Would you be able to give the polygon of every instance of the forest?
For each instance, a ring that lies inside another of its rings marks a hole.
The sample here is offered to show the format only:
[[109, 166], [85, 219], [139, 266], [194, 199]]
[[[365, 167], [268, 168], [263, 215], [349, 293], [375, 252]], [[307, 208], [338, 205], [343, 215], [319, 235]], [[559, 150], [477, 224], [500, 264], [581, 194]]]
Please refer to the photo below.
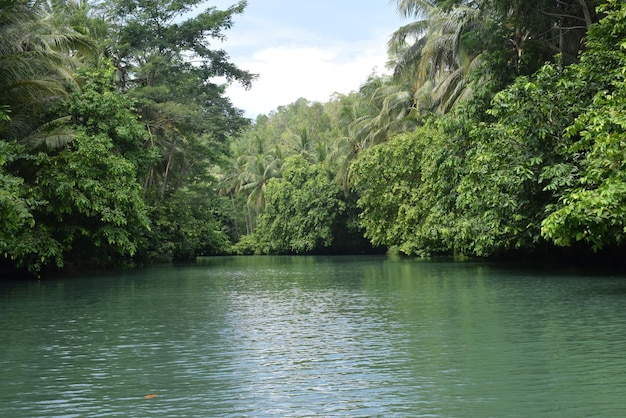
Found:
[[626, 236], [626, 3], [619, 0], [396, 0], [393, 5], [409, 22], [388, 36], [388, 73], [373, 73], [357, 92], [338, 93], [322, 104], [302, 98], [250, 121], [228, 99], [225, 87], [234, 82], [250, 88], [257, 75], [238, 67], [217, 44], [236, 26], [236, 16], [245, 12], [246, 0], [221, 11], [200, 0], [4, 0], [0, 8], [0, 271], [40, 276], [61, 269], [103, 268], [191, 260], [199, 256], [222, 254], [333, 254], [385, 252], [414, 256], [513, 257], [620, 257]]

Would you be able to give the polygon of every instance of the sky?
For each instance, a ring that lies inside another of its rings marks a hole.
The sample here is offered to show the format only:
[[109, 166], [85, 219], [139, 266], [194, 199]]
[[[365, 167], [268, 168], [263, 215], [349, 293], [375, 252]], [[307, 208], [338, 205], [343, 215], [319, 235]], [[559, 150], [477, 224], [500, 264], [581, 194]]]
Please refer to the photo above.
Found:
[[[346, 93], [357, 90], [374, 71], [380, 73], [387, 72], [385, 65], [387, 59], [386, 46], [390, 35], [407, 21], [396, 12], [395, 1], [383, 0], [248, 0], [248, 5], [243, 14], [235, 15], [234, 27], [224, 32], [228, 40], [213, 46], [226, 50], [232, 62], [242, 69], [258, 74], [258, 78], [247, 92], [238, 83], [228, 88], [227, 93], [235, 107], [243, 109], [247, 117], [254, 118], [260, 114], [267, 114], [279, 106], [289, 104], [302, 97], [312, 101], [328, 101], [334, 93]], [[234, 4], [237, 0], [215, 0], [208, 3], [222, 10]]]

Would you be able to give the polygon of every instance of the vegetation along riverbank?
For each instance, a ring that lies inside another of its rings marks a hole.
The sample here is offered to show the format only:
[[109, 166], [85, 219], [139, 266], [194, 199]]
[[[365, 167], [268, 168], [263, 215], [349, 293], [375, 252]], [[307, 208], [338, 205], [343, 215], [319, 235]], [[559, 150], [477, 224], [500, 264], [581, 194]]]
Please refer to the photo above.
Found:
[[460, 254], [471, 257], [592, 255], [617, 257], [624, 252], [626, 215], [626, 3], [617, 0], [517, 1], [397, 1], [397, 10], [407, 17], [407, 24], [390, 35], [388, 49], [391, 75], [374, 73], [356, 92], [337, 94], [324, 103], [302, 99], [249, 121], [224, 93], [229, 82], [249, 87], [257, 76], [231, 62], [227, 53], [213, 46], [246, 10], [245, 0], [222, 11], [198, 0], [161, 0], [49, 1], [9, 0], [0, 5], [0, 265], [5, 272], [26, 271], [33, 275], [70, 267], [107, 266], [193, 259], [198, 255], [352, 253], [390, 250], [408, 255]]

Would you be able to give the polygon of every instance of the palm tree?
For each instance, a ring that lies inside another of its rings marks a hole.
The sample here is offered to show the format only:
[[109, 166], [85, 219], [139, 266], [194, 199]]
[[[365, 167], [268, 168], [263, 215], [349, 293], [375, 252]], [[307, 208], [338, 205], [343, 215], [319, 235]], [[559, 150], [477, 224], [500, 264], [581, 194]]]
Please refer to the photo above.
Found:
[[290, 151], [293, 153], [302, 155], [309, 163], [314, 163], [316, 155], [314, 149], [319, 143], [314, 136], [314, 135], [308, 127], [303, 127], [296, 132], [291, 134], [290, 139]]
[[400, 28], [393, 34], [389, 42], [389, 53], [395, 57], [394, 79], [400, 83], [411, 82], [413, 92], [413, 101], [418, 110], [436, 110], [440, 112], [446, 112], [472, 93], [469, 87], [470, 76], [481, 64], [481, 49], [474, 47], [473, 35], [479, 32], [481, 24], [485, 24], [484, 15], [478, 7], [479, 3], [471, 5], [461, 5], [449, 10], [442, 9], [435, 4], [419, 0], [398, 0], [398, 10], [405, 16], [419, 17], [419, 19]]
[[240, 190], [247, 193], [247, 201], [249, 230], [253, 231], [256, 218], [265, 209], [265, 189], [268, 182], [273, 178], [280, 177], [283, 161], [272, 154], [258, 155], [244, 157], [245, 161], [244, 165], [245, 170], [242, 174]]
[[504, 85], [518, 75], [526, 75], [535, 71], [548, 60], [560, 53], [563, 66], [575, 61], [587, 28], [599, 17], [593, 11], [599, 0], [566, 0], [555, 2], [551, 0], [496, 0], [488, 2], [481, 0], [457, 1], [417, 0], [397, 0], [397, 9], [403, 16], [418, 19], [402, 27], [393, 34], [389, 42], [389, 52], [395, 59], [395, 80], [413, 80], [416, 108], [446, 112], [457, 104], [472, 95], [472, 75], [480, 74], [476, 84], [497, 80]]
[[48, 145], [62, 145], [64, 141], [72, 139], [63, 128], [64, 119], [53, 121], [48, 120], [43, 116], [50, 104], [67, 98], [70, 91], [79, 89], [72, 70], [79, 64], [77, 52], [92, 53], [96, 50], [92, 43], [82, 35], [57, 25], [45, 2], [20, 0], [6, 2], [0, 9], [0, 105], [9, 109], [11, 121], [0, 125], [0, 135], [8, 139], [16, 139], [24, 142], [38, 144], [46, 141]]
[[[93, 43], [97, 43], [100, 53], [111, 53], [111, 47], [107, 45], [111, 25], [111, 21], [106, 17], [102, 6], [89, 0], [49, 0], [50, 4], [49, 9], [54, 16], [58, 25], [65, 26], [88, 39]], [[85, 58], [90, 60], [96, 58], [101, 58], [91, 51]]]

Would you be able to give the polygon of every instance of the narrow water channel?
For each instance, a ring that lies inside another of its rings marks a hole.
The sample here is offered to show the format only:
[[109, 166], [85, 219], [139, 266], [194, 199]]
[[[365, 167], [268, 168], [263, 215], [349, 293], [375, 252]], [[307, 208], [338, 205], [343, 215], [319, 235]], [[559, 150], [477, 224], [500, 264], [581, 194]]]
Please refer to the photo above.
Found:
[[190, 266], [153, 268], [29, 282], [1, 282], [0, 292], [0, 417], [171, 417], [396, 416], [533, 416], [622, 416], [626, 415], [626, 275], [586, 274], [556, 269], [548, 271], [482, 263], [429, 262], [381, 257], [228, 257], [207, 259]]

